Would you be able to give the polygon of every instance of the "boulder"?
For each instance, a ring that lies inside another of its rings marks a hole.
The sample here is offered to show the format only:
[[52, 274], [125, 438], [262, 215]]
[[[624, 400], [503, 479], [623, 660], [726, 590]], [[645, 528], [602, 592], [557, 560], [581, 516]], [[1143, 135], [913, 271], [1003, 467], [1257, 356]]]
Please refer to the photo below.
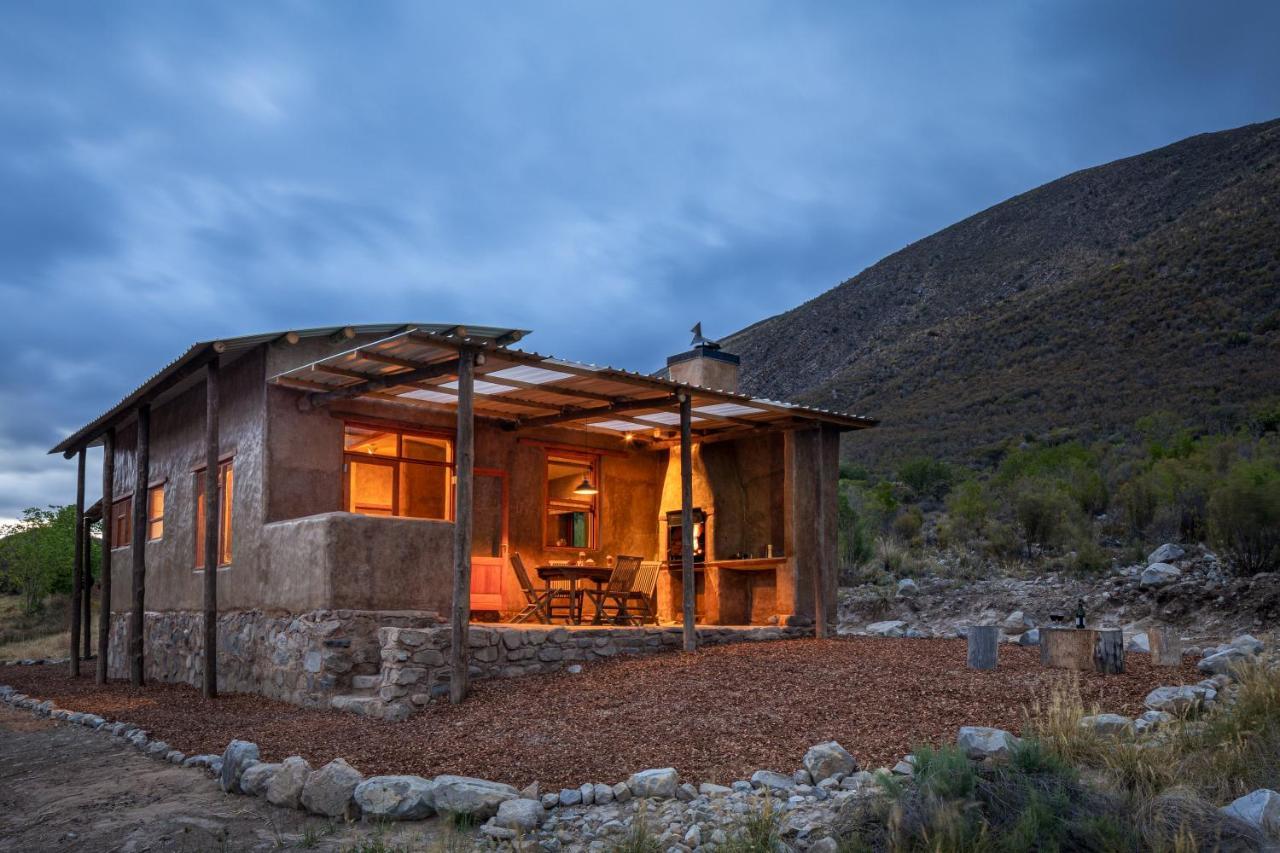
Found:
[[1162, 545], [1149, 554], [1147, 558], [1147, 563], [1152, 564], [1163, 563], [1167, 564], [1180, 559], [1185, 556], [1185, 550], [1177, 544], [1167, 543]]
[[259, 747], [254, 743], [235, 739], [230, 741], [222, 757], [221, 769], [219, 777], [219, 785], [224, 792], [231, 793], [239, 792], [239, 782], [242, 774], [249, 764], [259, 760]]
[[1181, 576], [1181, 571], [1173, 565], [1161, 562], [1157, 562], [1148, 566], [1140, 575], [1140, 587], [1161, 587], [1178, 580]]
[[1225, 675], [1230, 673], [1233, 667], [1240, 663], [1251, 659], [1252, 655], [1236, 647], [1227, 647], [1226, 649], [1206, 657], [1197, 663], [1197, 667], [1199, 671], [1208, 675]]
[[518, 798], [504, 801], [500, 803], [494, 820], [497, 826], [521, 833], [526, 833], [537, 829], [542, 823], [545, 818], [545, 811], [539, 801], [534, 799]]
[[561, 806], [575, 806], [582, 803], [582, 796], [580, 788], [566, 788], [561, 790], [558, 796], [558, 801]]
[[756, 787], [768, 789], [774, 791], [789, 791], [795, 787], [794, 781], [789, 777], [777, 772], [766, 770], [757, 770], [750, 778], [751, 783]]
[[1150, 644], [1147, 632], [1142, 632], [1133, 635], [1128, 640], [1125, 647], [1128, 652], [1150, 653]]
[[438, 811], [456, 815], [469, 815], [477, 819], [486, 819], [496, 814], [502, 802], [518, 798], [519, 792], [513, 786], [470, 777], [443, 775], [435, 779], [435, 806]]
[[1147, 710], [1134, 721], [1134, 731], [1139, 734], [1153, 731], [1172, 722], [1176, 719], [1173, 715], [1163, 711]]
[[239, 786], [242, 793], [252, 796], [265, 796], [267, 788], [275, 774], [280, 768], [281, 764], [259, 762], [248, 767], [242, 773]]
[[432, 781], [418, 776], [409, 775], [372, 776], [359, 783], [354, 789], [353, 797], [365, 820], [389, 820], [396, 821], [425, 819], [435, 814], [435, 808]]
[[888, 620], [869, 624], [866, 628], [867, 633], [874, 636], [899, 638], [904, 636], [906, 632], [906, 622], [899, 620]]
[[360, 773], [341, 758], [337, 758], [308, 775], [301, 794], [300, 803], [309, 812], [335, 818], [354, 819], [359, 816], [359, 809], [353, 798], [354, 790], [363, 779]]
[[212, 766], [213, 762], [219, 758], [217, 755], [209, 754], [197, 754], [185, 758], [180, 765], [183, 767], [191, 767], [208, 768]]
[[612, 802], [614, 798], [612, 786], [601, 783], [594, 783], [594, 803], [598, 805], [603, 805]]
[[1247, 634], [1243, 634], [1232, 639], [1230, 643], [1231, 647], [1251, 655], [1257, 655], [1262, 653], [1265, 647], [1264, 643], [1251, 635]]
[[1210, 703], [1217, 697], [1215, 691], [1198, 685], [1183, 685], [1179, 686], [1162, 686], [1151, 691], [1144, 699], [1144, 705], [1151, 710], [1165, 712], [1176, 716], [1182, 714], [1198, 710]]
[[1001, 758], [1007, 757], [1011, 749], [1019, 743], [1019, 739], [1007, 731], [996, 728], [977, 726], [964, 726], [958, 730], [957, 745], [972, 759]]
[[674, 798], [678, 787], [678, 772], [673, 768], [661, 768], [644, 770], [634, 774], [627, 780], [627, 785], [633, 796], [638, 797]]
[[1106, 736], [1123, 734], [1131, 730], [1135, 721], [1128, 717], [1116, 714], [1106, 713], [1082, 717], [1079, 722], [1080, 727], [1091, 731], [1096, 734]]
[[1020, 635], [1036, 627], [1036, 621], [1020, 609], [1009, 614], [1001, 624], [1003, 632], [1010, 635]]
[[619, 782], [612, 786], [613, 797], [616, 802], [622, 803], [626, 802], [633, 796], [629, 785], [625, 782]]
[[1259, 829], [1272, 838], [1280, 840], [1280, 793], [1269, 789], [1259, 789], [1237, 799], [1220, 810], [1225, 814]]
[[919, 594], [919, 586], [915, 581], [909, 578], [903, 578], [898, 581], [897, 586], [896, 593], [898, 597], [911, 597]]
[[1023, 646], [1039, 646], [1040, 642], [1040, 632], [1039, 628], [1031, 628], [1018, 636], [1017, 641], [1018, 645]]
[[292, 756], [285, 759], [268, 784], [266, 791], [266, 798], [269, 803], [277, 806], [294, 809], [299, 809], [301, 795], [307, 779], [312, 772], [312, 768], [306, 760], [299, 756]]
[[815, 784], [838, 774], [847, 775], [859, 769], [855, 758], [837, 742], [833, 740], [812, 746], [805, 754], [802, 762]]

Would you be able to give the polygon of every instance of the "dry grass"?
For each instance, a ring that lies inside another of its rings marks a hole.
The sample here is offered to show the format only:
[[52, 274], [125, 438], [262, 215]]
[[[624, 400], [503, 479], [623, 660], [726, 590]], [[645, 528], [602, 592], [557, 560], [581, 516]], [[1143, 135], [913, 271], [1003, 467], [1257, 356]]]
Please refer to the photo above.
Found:
[[27, 640], [19, 640], [0, 645], [0, 661], [66, 657], [69, 653], [70, 631], [61, 632]]
[[0, 661], [12, 660], [66, 657], [69, 652], [69, 602], [66, 596], [51, 596], [38, 614], [25, 614], [22, 609], [22, 600], [20, 596], [0, 595]]

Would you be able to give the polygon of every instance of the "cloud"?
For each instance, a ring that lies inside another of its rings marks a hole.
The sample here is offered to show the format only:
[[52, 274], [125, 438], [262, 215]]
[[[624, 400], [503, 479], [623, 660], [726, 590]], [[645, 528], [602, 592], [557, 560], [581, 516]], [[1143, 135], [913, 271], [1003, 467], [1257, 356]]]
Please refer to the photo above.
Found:
[[64, 434], [98, 414], [197, 339], [334, 323], [413, 320], [484, 323], [536, 329], [530, 347], [571, 357], [647, 370], [684, 345], [694, 320], [722, 335], [814, 296], [903, 245], [991, 204], [1069, 171], [1208, 131], [1280, 115], [1280, 63], [1267, 41], [1280, 25], [1278, 7], [1260, 2], [1224, 10], [1183, 2], [1158, 15], [1126, 4], [1024, 4], [1012, 10], [917, 2], [881, 7], [723, 2], [622, 7], [567, 1], [536, 8], [405, 4], [359, 7], [278, 3], [200, 7], [130, 3], [76, 9], [34, 3], [8, 10], [0, 39], [0, 305], [9, 321], [0, 362], [0, 516], [15, 517], [23, 506], [70, 500], [71, 464], [42, 453]]

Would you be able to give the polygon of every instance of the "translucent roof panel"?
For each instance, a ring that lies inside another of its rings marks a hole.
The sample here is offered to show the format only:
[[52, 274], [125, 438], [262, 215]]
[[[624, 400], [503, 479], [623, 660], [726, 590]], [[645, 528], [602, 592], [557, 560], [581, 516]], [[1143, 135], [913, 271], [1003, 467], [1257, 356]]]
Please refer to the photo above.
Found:
[[719, 415], [728, 417], [764, 413], [765, 409], [728, 402], [696, 407], [692, 410], [710, 415]]
[[456, 403], [457, 397], [454, 395], [422, 389], [415, 389], [396, 396], [438, 403]]
[[[635, 415], [636, 419], [659, 424], [668, 425], [679, 425], [680, 421], [680, 417], [678, 413], [670, 412], [659, 412], [659, 413]], [[690, 422], [700, 422], [706, 419], [693, 416]]]
[[[514, 390], [508, 386], [500, 385], [478, 379], [474, 381], [474, 391], [481, 394], [492, 395], [507, 393]], [[458, 387], [457, 379], [449, 382], [441, 384], [441, 387], [456, 390]]]
[[495, 371], [488, 375], [498, 379], [503, 379], [532, 384], [543, 384], [560, 381], [572, 378], [572, 374], [542, 368], [534, 366], [522, 365]]

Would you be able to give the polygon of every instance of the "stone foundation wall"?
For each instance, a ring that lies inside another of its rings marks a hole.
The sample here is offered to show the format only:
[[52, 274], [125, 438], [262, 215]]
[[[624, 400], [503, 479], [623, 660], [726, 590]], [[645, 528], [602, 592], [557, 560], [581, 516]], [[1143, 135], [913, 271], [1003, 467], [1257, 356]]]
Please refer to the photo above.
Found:
[[[382, 664], [380, 629], [397, 630], [439, 625], [439, 617], [433, 612], [401, 611], [318, 610], [296, 615], [273, 615], [251, 609], [220, 615], [218, 631], [218, 684], [221, 691], [256, 693], [307, 707], [328, 707], [332, 696], [350, 691], [352, 675], [378, 675]], [[202, 613], [187, 611], [145, 613], [145, 675], [148, 680], [196, 685], [201, 683], [204, 642]], [[114, 678], [128, 678], [127, 613], [114, 613], [112, 618], [109, 649], [109, 675]]]
[[[509, 678], [559, 670], [573, 664], [605, 660], [620, 655], [647, 655], [682, 648], [682, 628], [678, 626], [608, 627], [576, 627], [497, 625], [472, 625], [469, 634], [472, 678]], [[381, 679], [377, 698], [388, 705], [400, 705], [400, 710], [387, 716], [403, 716], [412, 709], [448, 695], [449, 674], [450, 629], [446, 626], [426, 629], [387, 627], [378, 631], [382, 647]], [[813, 628], [786, 626], [736, 627], [705, 626], [697, 629], [699, 646], [782, 640], [812, 636]]]

